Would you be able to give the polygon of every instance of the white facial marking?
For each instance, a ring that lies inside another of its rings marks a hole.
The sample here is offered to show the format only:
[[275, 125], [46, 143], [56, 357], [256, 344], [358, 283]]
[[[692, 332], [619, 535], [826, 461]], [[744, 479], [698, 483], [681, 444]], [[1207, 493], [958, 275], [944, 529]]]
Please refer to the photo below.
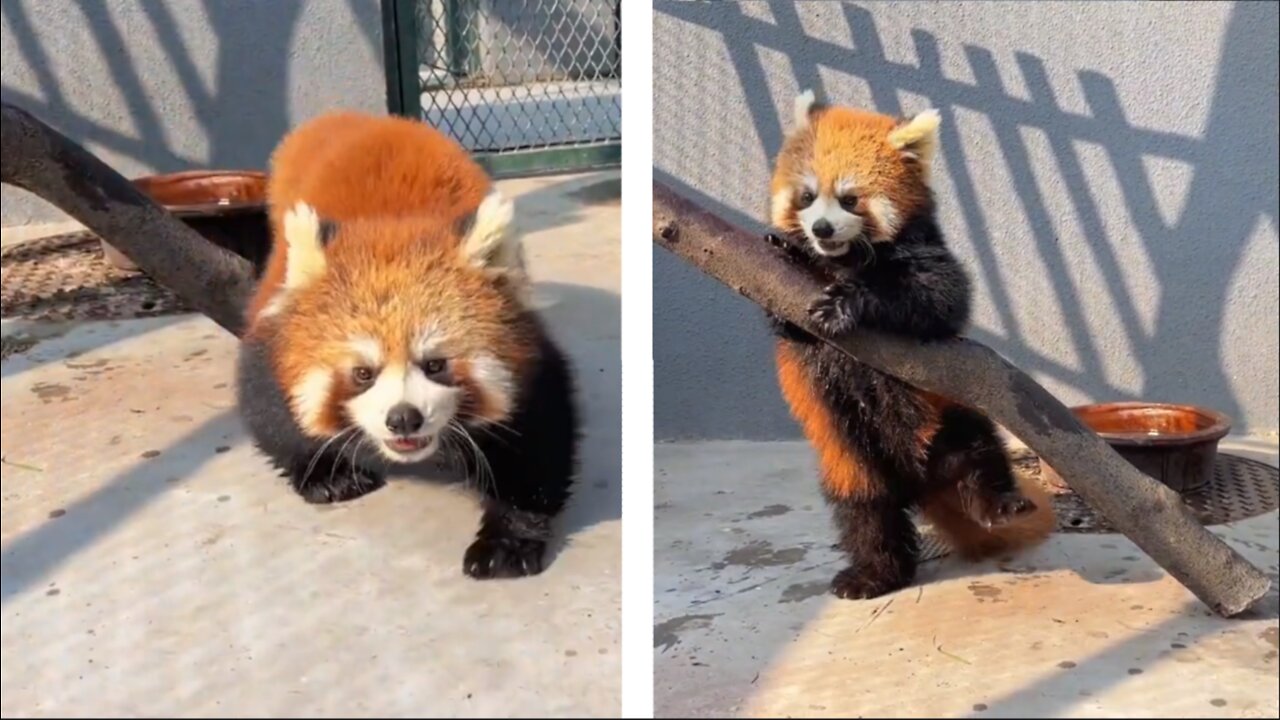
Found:
[[307, 372], [299, 382], [291, 390], [292, 409], [303, 430], [314, 436], [326, 434], [317, 425], [328, 403], [332, 386], [333, 376], [330, 370], [317, 368]]
[[415, 359], [420, 360], [428, 359], [439, 355], [442, 351], [449, 338], [439, 321], [432, 321], [424, 326], [415, 337], [412, 352]]
[[[365, 434], [376, 441], [381, 452], [388, 458], [397, 462], [416, 462], [431, 456], [439, 446], [441, 434], [456, 414], [460, 399], [461, 389], [432, 382], [417, 365], [403, 365], [385, 367], [371, 387], [348, 402], [346, 407], [352, 418]], [[404, 403], [416, 408], [423, 418], [423, 426], [410, 437], [425, 441], [424, 445], [407, 452], [395, 450], [388, 444], [398, 436], [387, 427], [387, 418], [392, 408]]]
[[514, 404], [515, 389], [515, 378], [510, 368], [497, 358], [486, 353], [481, 353], [471, 360], [472, 375], [484, 396], [487, 404], [492, 411], [504, 418], [509, 414]]
[[373, 338], [365, 336], [354, 338], [349, 342], [351, 349], [360, 359], [364, 363], [368, 366], [375, 368], [379, 367], [383, 361], [383, 354], [381, 344]]
[[869, 199], [868, 204], [869, 211], [876, 219], [881, 231], [871, 239], [876, 242], [884, 242], [891, 241], [896, 235], [900, 227], [900, 219], [896, 209], [889, 199], [881, 195], [877, 195]]
[[[860, 217], [843, 209], [840, 204], [838, 198], [821, 194], [808, 207], [800, 210], [797, 214], [805, 234], [815, 252], [823, 256], [838, 257], [848, 252], [853, 242], [863, 230], [863, 222]], [[829, 238], [820, 238], [814, 234], [813, 227], [819, 220], [824, 220], [832, 226], [833, 232]]]

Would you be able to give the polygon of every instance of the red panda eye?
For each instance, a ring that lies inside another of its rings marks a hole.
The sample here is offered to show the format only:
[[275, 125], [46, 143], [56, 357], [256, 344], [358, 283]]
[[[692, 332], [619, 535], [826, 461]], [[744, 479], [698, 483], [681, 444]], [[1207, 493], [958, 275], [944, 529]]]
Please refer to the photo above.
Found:
[[359, 386], [365, 386], [369, 384], [373, 381], [375, 374], [371, 368], [362, 366], [353, 369], [352, 374], [353, 381]]
[[812, 191], [804, 190], [799, 197], [799, 202], [802, 207], [807, 207], [813, 203], [816, 199], [815, 195]]
[[446, 359], [432, 359], [426, 361], [423, 365], [424, 372], [428, 375], [437, 375], [445, 371], [448, 364]]
[[840, 197], [839, 201], [842, 208], [850, 212], [854, 211], [858, 202], [858, 198], [851, 194]]

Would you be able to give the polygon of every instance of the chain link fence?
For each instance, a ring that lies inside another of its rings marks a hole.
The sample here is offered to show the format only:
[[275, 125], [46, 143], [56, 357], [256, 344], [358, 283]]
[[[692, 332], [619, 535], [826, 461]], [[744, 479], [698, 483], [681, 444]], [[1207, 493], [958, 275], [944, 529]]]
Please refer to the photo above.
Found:
[[416, 71], [405, 91], [416, 90], [403, 110], [454, 136], [496, 175], [518, 175], [616, 165], [620, 161], [621, 71], [620, 0], [412, 0], [411, 30], [412, 36], [401, 41], [400, 53], [412, 51]]

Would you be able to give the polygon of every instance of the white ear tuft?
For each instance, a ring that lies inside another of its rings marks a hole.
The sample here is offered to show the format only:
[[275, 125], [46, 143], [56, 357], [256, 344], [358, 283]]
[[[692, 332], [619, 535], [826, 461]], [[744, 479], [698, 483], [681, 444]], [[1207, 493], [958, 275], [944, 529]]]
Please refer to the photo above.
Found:
[[816, 102], [816, 95], [812, 89], [807, 89], [797, 96], [794, 102], [794, 119], [795, 129], [803, 129], [809, 127], [810, 113]]
[[290, 290], [305, 286], [320, 277], [326, 269], [326, 261], [321, 236], [321, 224], [318, 216], [313, 208], [300, 200], [293, 208], [287, 211], [283, 219], [283, 233], [287, 248], [286, 265], [285, 289]]
[[523, 261], [519, 237], [514, 220], [514, 203], [495, 188], [484, 199], [473, 216], [463, 246], [463, 253], [470, 263], [478, 267], [499, 270], [523, 270]]
[[918, 114], [905, 124], [896, 128], [889, 133], [888, 140], [892, 146], [900, 150], [905, 155], [918, 159], [927, 171], [933, 160], [938, 142], [937, 137], [941, 119], [940, 115], [936, 109], [928, 109]]

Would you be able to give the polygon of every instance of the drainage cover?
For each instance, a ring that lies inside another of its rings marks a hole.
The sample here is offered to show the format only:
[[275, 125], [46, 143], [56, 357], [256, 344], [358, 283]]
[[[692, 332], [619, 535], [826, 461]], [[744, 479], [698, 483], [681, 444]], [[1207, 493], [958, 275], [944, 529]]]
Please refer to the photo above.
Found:
[[[1219, 453], [1215, 463], [1213, 479], [1202, 488], [1182, 495], [1184, 501], [1201, 523], [1209, 526], [1233, 522], [1257, 516], [1277, 509], [1280, 504], [1280, 470], [1267, 464], [1247, 458]], [[1060, 492], [1054, 496], [1060, 531], [1078, 533], [1114, 533], [1115, 531], [1102, 516], [1094, 511], [1075, 492]]]
[[[1273, 511], [1280, 507], [1280, 470], [1263, 462], [1219, 452], [1216, 459], [1213, 479], [1201, 489], [1181, 495], [1185, 503], [1202, 524], [1209, 526], [1239, 521]], [[1072, 490], [1042, 481], [1039, 460], [1033, 455], [1015, 454], [1013, 461], [1016, 473], [1040, 483], [1052, 494], [1060, 533], [1116, 533], [1115, 529]], [[940, 558], [950, 553], [946, 543], [926, 525], [921, 526], [920, 560], [925, 561]]]
[[95, 320], [117, 320], [178, 314], [191, 312], [179, 298], [141, 273], [119, 270], [104, 260], [97, 236], [86, 232], [77, 232], [28, 241], [0, 250], [0, 314], [6, 319], [54, 322]]

